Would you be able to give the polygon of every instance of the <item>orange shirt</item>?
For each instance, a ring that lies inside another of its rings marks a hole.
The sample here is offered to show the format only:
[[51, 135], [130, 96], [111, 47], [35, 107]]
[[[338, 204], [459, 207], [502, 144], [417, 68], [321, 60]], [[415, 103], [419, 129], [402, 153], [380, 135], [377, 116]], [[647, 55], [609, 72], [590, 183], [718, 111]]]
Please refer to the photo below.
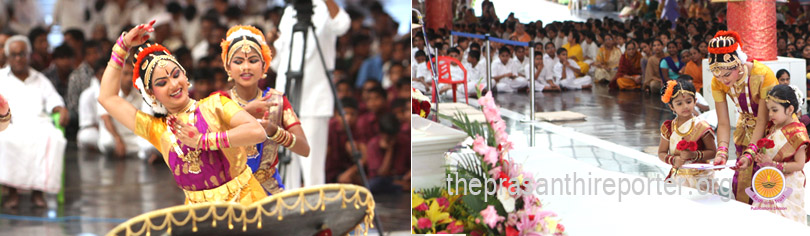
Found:
[[682, 74], [684, 74], [688, 75], [692, 77], [692, 83], [694, 84], [695, 88], [699, 93], [701, 89], [703, 84], [702, 83], [702, 72], [701, 67], [692, 61], [689, 61], [686, 65], [684, 69]]

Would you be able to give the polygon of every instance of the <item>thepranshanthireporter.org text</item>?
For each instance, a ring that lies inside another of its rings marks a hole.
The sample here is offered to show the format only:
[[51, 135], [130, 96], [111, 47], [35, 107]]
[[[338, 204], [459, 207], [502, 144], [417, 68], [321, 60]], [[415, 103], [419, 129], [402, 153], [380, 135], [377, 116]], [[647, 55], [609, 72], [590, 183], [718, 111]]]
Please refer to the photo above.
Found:
[[723, 201], [728, 201], [729, 191], [733, 179], [725, 178], [703, 178], [697, 179], [698, 186], [708, 186], [704, 189], [696, 189], [688, 188], [684, 191], [683, 179], [665, 181], [659, 178], [615, 178], [593, 177], [590, 172], [585, 176], [577, 176], [577, 173], [567, 174], [563, 177], [548, 178], [542, 177], [534, 179], [523, 179], [523, 183], [514, 178], [508, 181], [502, 178], [491, 178], [487, 177], [482, 181], [477, 178], [459, 178], [457, 172], [447, 174], [446, 183], [448, 194], [452, 195], [461, 194], [484, 195], [485, 201], [490, 196], [497, 195], [500, 188], [506, 186], [509, 194], [514, 195], [534, 194], [541, 195], [577, 195], [582, 196], [617, 195], [617, 200], [621, 202], [623, 196], [634, 195], [679, 195], [683, 193], [691, 194], [695, 191], [699, 194], [703, 195], [716, 193], [722, 197]]

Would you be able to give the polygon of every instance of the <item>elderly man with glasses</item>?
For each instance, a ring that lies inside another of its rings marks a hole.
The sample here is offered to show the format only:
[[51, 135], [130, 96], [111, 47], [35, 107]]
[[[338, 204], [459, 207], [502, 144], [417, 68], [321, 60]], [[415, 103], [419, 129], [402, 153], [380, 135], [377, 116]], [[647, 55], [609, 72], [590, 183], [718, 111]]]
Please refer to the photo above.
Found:
[[32, 190], [32, 201], [36, 207], [45, 207], [46, 203], [42, 192], [55, 193], [60, 190], [63, 165], [63, 156], [67, 142], [62, 133], [54, 125], [50, 114], [59, 114], [57, 122], [61, 125], [67, 125], [69, 116], [63, 100], [56, 91], [51, 83], [44, 75], [30, 67], [31, 44], [25, 36], [17, 35], [9, 38], [4, 45], [4, 52], [7, 57], [8, 66], [0, 70], [0, 92], [6, 100], [10, 110], [14, 110], [14, 114], [7, 129], [0, 133], [0, 183], [8, 188], [8, 196], [3, 198], [3, 208], [15, 208], [19, 202], [18, 189]]

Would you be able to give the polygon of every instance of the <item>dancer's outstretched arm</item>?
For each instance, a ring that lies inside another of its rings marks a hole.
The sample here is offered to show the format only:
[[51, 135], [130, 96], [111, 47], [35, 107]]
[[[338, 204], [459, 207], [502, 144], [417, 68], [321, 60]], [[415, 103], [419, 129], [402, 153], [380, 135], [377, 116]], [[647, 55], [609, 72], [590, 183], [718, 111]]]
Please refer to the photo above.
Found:
[[[120, 88], [120, 80], [122, 76], [122, 68], [117, 65], [113, 66], [107, 66], [102, 77], [98, 101], [108, 112], [114, 119], [118, 121], [130, 130], [135, 130], [136, 118], [137, 109], [127, 101], [118, 95]], [[142, 44], [149, 38], [148, 33], [154, 30], [152, 27], [154, 20], [151, 23], [140, 25], [134, 28], [124, 35], [124, 46], [129, 47]], [[111, 59], [110, 64], [116, 64]]]

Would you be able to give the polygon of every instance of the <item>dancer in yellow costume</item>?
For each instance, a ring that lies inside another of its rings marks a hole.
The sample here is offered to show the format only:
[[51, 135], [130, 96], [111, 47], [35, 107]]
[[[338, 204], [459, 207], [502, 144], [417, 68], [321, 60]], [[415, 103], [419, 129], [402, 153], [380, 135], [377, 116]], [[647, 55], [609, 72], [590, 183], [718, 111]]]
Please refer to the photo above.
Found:
[[142, 44], [149, 38], [148, 33], [153, 31], [154, 20], [148, 24], [140, 25], [119, 37], [103, 76], [99, 97], [99, 101], [111, 116], [140, 136], [148, 140], [161, 152], [173, 175], [178, 186], [184, 190], [187, 204], [227, 201], [247, 205], [263, 198], [267, 195], [246, 165], [245, 147], [265, 141], [266, 135], [258, 121], [228, 98], [216, 95], [197, 101], [189, 98], [188, 91], [189, 83], [184, 69], [162, 45], [140, 45], [135, 58], [133, 77], [133, 86], [137, 88], [148, 105], [152, 106], [155, 116], [137, 110], [118, 95], [122, 67], [130, 46]]
[[284, 94], [272, 88], [262, 91], [258, 87], [259, 81], [265, 78], [272, 58], [270, 49], [266, 42], [262, 32], [254, 27], [237, 25], [228, 30], [225, 40], [221, 43], [223, 64], [229, 75], [230, 80], [235, 81], [233, 88], [223, 93], [231, 98], [255, 118], [260, 119], [269, 139], [263, 142], [246, 148], [248, 155], [247, 165], [252, 169], [255, 177], [269, 195], [280, 193], [285, 189], [282, 180], [277, 170], [278, 160], [278, 149], [282, 146], [297, 154], [305, 157], [309, 155], [309, 146], [300, 122], [290, 103]]
[[731, 130], [729, 114], [726, 97], [730, 97], [736, 108], [738, 115], [737, 125], [733, 135], [736, 149], [737, 159], [732, 189], [736, 199], [741, 202], [751, 204], [750, 199], [744, 190], [751, 185], [752, 174], [759, 169], [756, 165], [743, 165], [752, 162], [755, 151], [748, 145], [764, 137], [765, 129], [769, 116], [765, 103], [767, 92], [778, 82], [773, 71], [765, 65], [757, 61], [747, 62], [747, 55], [741, 51], [742, 45], [739, 35], [732, 31], [719, 31], [709, 43], [709, 66], [713, 76], [711, 84], [712, 95], [715, 101], [718, 120], [717, 136], [718, 144], [718, 150], [714, 161], [715, 165], [725, 164], [728, 157], [729, 134]]

